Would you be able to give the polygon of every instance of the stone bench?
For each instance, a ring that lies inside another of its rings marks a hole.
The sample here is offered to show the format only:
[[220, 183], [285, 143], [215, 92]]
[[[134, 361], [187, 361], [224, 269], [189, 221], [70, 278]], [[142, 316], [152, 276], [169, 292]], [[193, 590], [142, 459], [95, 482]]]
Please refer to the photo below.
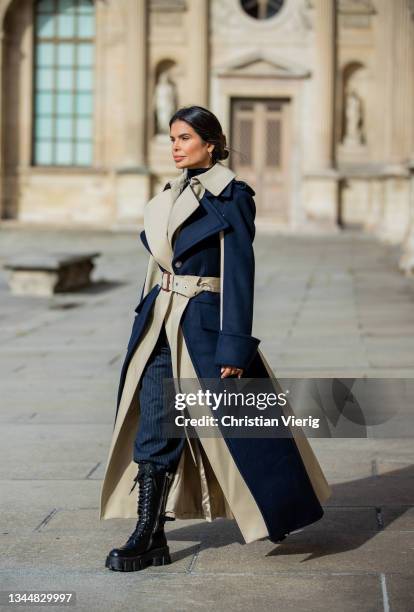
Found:
[[10, 270], [9, 279], [9, 286], [13, 294], [20, 295], [29, 295], [46, 296], [81, 288], [91, 284], [90, 274], [94, 267], [93, 259], [101, 254], [97, 252], [92, 253], [72, 254], [68, 253], [30, 254], [21, 255], [7, 261], [3, 267]]

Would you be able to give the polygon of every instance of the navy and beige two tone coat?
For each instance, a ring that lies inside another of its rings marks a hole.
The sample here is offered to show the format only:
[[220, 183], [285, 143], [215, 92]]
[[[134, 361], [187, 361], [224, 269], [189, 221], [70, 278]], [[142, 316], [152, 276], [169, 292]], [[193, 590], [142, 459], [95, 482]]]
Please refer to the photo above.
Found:
[[[142, 373], [154, 347], [164, 320], [170, 346], [174, 379], [181, 380], [220, 379], [222, 365], [244, 368], [243, 378], [268, 378], [275, 392], [282, 391], [259, 346], [260, 340], [252, 335], [255, 265], [253, 246], [255, 212], [254, 191], [244, 182], [235, 180], [235, 173], [218, 161], [210, 169], [191, 178], [189, 184], [182, 190], [187, 173], [186, 169], [145, 205], [144, 229], [140, 237], [149, 254], [147, 272], [135, 316], [119, 383], [116, 416], [101, 494], [100, 518], [136, 517], [136, 496], [129, 494], [138, 467], [133, 460], [133, 449], [140, 411], [137, 389]], [[268, 536], [271, 541], [320, 519], [323, 513], [321, 504], [329, 497], [331, 490], [305, 435], [295, 427], [290, 438], [227, 438], [223, 436], [187, 438], [168, 498], [166, 511], [169, 516], [177, 518], [204, 518], [209, 521], [222, 517], [235, 518], [246, 543]], [[161, 289], [162, 272], [169, 272], [176, 277], [183, 275], [220, 278], [220, 291], [202, 291], [192, 296]]]

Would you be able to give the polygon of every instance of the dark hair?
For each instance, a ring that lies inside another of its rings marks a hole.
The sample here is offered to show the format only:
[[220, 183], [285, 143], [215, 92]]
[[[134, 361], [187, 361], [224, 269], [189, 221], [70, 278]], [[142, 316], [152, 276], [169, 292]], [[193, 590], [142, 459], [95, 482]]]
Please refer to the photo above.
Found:
[[175, 120], [182, 120], [189, 124], [204, 141], [215, 145], [212, 154], [212, 159], [213, 163], [219, 160], [224, 160], [228, 158], [229, 152], [226, 142], [226, 138], [222, 130], [221, 124], [215, 115], [207, 109], [199, 106], [189, 106], [183, 107], [176, 111], [169, 121], [169, 128]]

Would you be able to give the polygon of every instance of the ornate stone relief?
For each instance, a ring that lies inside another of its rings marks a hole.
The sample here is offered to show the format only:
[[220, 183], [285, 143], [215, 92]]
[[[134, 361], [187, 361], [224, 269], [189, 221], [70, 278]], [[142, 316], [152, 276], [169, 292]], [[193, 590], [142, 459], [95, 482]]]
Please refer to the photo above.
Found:
[[266, 19], [256, 19], [246, 14], [238, 0], [211, 0], [211, 25], [213, 35], [230, 37], [228, 36], [234, 34], [234, 36], [243, 35], [248, 31], [250, 40], [273, 40], [275, 35], [283, 43], [290, 43], [298, 41], [303, 42], [303, 38], [312, 27], [312, 6], [309, 0], [286, 0], [279, 12], [270, 18]]

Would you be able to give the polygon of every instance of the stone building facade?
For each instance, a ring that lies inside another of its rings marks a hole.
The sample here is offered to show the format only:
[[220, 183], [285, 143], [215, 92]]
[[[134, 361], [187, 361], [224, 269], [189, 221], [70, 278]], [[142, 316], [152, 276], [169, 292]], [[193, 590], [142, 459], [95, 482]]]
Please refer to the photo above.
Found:
[[197, 104], [208, 107], [220, 118], [231, 152], [229, 166], [256, 189], [257, 221], [281, 231], [339, 230], [345, 226], [357, 226], [410, 250], [413, 239], [414, 105], [414, 1], [408, 0], [91, 0], [0, 0], [1, 44], [1, 219], [31, 222], [95, 225], [111, 228], [140, 224], [145, 202], [177, 173], [171, 155], [167, 120], [178, 106]]

